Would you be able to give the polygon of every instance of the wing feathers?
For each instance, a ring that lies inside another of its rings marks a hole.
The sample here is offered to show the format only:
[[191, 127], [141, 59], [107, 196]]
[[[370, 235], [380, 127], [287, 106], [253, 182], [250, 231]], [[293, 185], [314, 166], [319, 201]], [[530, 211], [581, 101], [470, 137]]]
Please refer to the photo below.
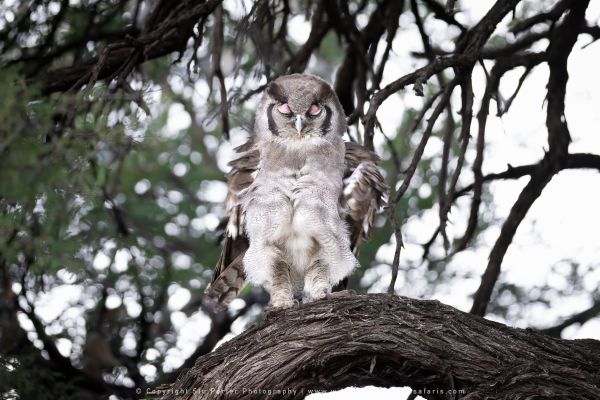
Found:
[[222, 252], [213, 273], [212, 281], [206, 293], [209, 298], [216, 301], [215, 310], [221, 309], [235, 298], [244, 285], [245, 276], [242, 261], [244, 255], [248, 247], [248, 241], [243, 232], [243, 216], [240, 207], [240, 195], [252, 182], [259, 163], [259, 152], [251, 137], [247, 142], [233, 149], [242, 155], [228, 164], [233, 168], [227, 175], [228, 192], [225, 203], [228, 219], [224, 236]]
[[380, 159], [375, 153], [357, 144], [347, 142], [346, 147], [346, 172], [344, 182], [343, 196], [344, 204], [347, 214], [347, 221], [351, 229], [351, 242], [354, 253], [358, 255], [360, 242], [364, 239], [369, 239], [373, 222], [376, 211], [384, 205], [388, 188], [383, 177], [376, 164]]

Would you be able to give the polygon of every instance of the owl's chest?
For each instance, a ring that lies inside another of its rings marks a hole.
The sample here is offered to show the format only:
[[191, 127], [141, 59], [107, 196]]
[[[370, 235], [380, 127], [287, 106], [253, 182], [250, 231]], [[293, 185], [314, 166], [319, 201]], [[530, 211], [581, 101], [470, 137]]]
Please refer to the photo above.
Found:
[[282, 146], [278, 145], [266, 146], [261, 152], [261, 158], [257, 175], [250, 191], [254, 193], [256, 197], [276, 199], [277, 204], [286, 203], [295, 208], [299, 204], [310, 199], [334, 205], [338, 200], [343, 186], [343, 154], [330, 144], [326, 144], [319, 146], [311, 146], [296, 148], [292, 146]]
[[340, 168], [337, 170], [326, 164], [306, 162], [300, 165], [281, 165], [277, 168], [270, 169], [267, 167], [260, 170], [257, 179], [258, 183], [264, 186], [264, 190], [278, 192], [289, 200], [293, 204], [298, 200], [304, 198], [312, 198], [325, 200], [325, 198], [337, 198], [342, 188], [342, 184], [343, 174]]

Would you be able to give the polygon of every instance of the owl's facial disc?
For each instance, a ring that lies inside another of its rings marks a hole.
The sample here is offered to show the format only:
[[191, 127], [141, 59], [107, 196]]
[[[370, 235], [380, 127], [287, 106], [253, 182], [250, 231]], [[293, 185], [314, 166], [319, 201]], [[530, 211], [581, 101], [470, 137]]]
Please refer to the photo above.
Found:
[[270, 83], [266, 90], [266, 94], [268, 101], [266, 109], [267, 128], [273, 136], [292, 140], [296, 140], [311, 137], [323, 137], [331, 133], [333, 128], [338, 129], [334, 124], [341, 119], [336, 117], [340, 112], [337, 107], [335, 94], [329, 85], [313, 77], [300, 75], [291, 75], [281, 77]]
[[302, 106], [298, 107], [298, 104], [291, 106], [286, 102], [275, 104], [277, 111], [288, 120], [290, 125], [294, 127], [297, 133], [301, 136], [304, 128], [309, 128], [307, 133], [310, 133], [315, 118], [316, 118], [321, 114], [322, 106], [316, 102], [312, 104], [305, 110], [298, 112], [294, 112], [293, 110], [297, 111], [302, 109]]

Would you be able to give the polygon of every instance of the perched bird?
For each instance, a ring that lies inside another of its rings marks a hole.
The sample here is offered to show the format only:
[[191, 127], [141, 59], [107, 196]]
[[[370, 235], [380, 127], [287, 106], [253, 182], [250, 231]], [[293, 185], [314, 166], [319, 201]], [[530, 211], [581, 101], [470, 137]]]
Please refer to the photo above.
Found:
[[239, 293], [245, 281], [270, 287], [272, 307], [291, 307], [298, 298], [308, 301], [325, 298], [334, 286], [350, 275], [359, 264], [356, 258], [361, 240], [369, 235], [376, 210], [382, 206], [387, 188], [376, 164], [379, 159], [376, 154], [357, 144], [343, 141], [342, 137], [346, 130], [346, 120], [338, 98], [328, 83], [312, 75], [294, 74], [280, 77], [269, 84], [258, 107], [253, 136], [244, 144], [235, 149], [241, 156], [230, 163], [232, 168], [227, 177], [229, 190], [225, 205], [229, 215], [221, 256], [215, 269], [212, 282], [207, 292], [208, 296], [217, 300], [219, 305], [225, 305]]

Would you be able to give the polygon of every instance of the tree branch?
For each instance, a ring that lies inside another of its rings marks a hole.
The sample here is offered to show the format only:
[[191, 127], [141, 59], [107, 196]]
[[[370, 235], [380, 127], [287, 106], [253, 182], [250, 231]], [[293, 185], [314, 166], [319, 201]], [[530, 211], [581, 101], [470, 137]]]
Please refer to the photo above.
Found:
[[573, 3], [572, 7], [563, 24], [553, 32], [547, 51], [548, 63], [550, 71], [547, 95], [548, 102], [546, 123], [548, 131], [548, 138], [549, 150], [543, 159], [532, 174], [531, 179], [518, 197], [502, 227], [501, 232], [491, 251], [488, 265], [482, 277], [480, 285], [475, 294], [471, 313], [484, 316], [494, 287], [500, 273], [500, 268], [505, 254], [512, 241], [517, 229], [531, 207], [551, 178], [565, 166], [568, 155], [568, 146], [571, 140], [564, 114], [566, 87], [568, 79], [567, 61], [581, 29], [585, 22], [585, 12], [590, 0], [581, 0]]
[[198, 360], [193, 368], [181, 375], [168, 391], [162, 392], [164, 399], [228, 399], [281, 398], [302, 399], [312, 390], [335, 390], [350, 386], [409, 386], [416, 390], [430, 389], [431, 393], [422, 395], [428, 399], [448, 399], [447, 394], [440, 394], [439, 390], [456, 390], [462, 399], [539, 397], [542, 392], [545, 398], [560, 398], [597, 399], [600, 395], [600, 343], [592, 340], [569, 341], [553, 338], [531, 330], [516, 329], [464, 313], [435, 301], [416, 300], [392, 295], [373, 294], [369, 295], [347, 295], [315, 302], [295, 308], [267, 313], [265, 320]]
[[[600, 155], [588, 153], [577, 153], [573, 154], [569, 154], [565, 164], [562, 169], [596, 169], [600, 171]], [[488, 182], [496, 180], [501, 180], [516, 179], [533, 174], [539, 163], [514, 167], [510, 165], [508, 167], [505, 171], [498, 173], [493, 173], [485, 175], [482, 179], [483, 182]], [[474, 189], [475, 184], [471, 183], [458, 191], [454, 193], [454, 200], [466, 194]]]
[[521, 0], [508, 0], [506, 1], [497, 1], [490, 9], [478, 24], [464, 34], [457, 43], [457, 51], [450, 56], [437, 58], [425, 66], [392, 82], [374, 94], [370, 100], [369, 108], [363, 119], [364, 131], [364, 146], [372, 149], [376, 115], [379, 106], [389, 97], [410, 84], [414, 84], [414, 90], [419, 95], [423, 95], [422, 85], [433, 75], [438, 73], [449, 67], [471, 69], [479, 57], [483, 47], [499, 23]]
[[566, 319], [560, 323], [552, 327], [541, 330], [542, 333], [555, 337], [560, 337], [563, 330], [568, 327], [575, 324], [583, 324], [593, 318], [600, 314], [600, 299], [597, 299], [589, 308], [574, 315]]
[[484, 316], [495, 284], [500, 274], [501, 265], [504, 257], [520, 224], [537, 198], [541, 195], [542, 191], [552, 178], [554, 173], [548, 153], [533, 172], [529, 181], [520, 194], [517, 200], [513, 205], [507, 218], [502, 226], [501, 232], [490, 253], [488, 265], [482, 276], [480, 285], [475, 293], [472, 307], [470, 312], [474, 315]]
[[180, 51], [185, 47], [187, 40], [192, 34], [194, 25], [202, 18], [212, 13], [223, 0], [207, 0], [199, 4], [192, 2], [184, 2], [177, 4], [167, 4], [171, 2], [159, 2], [158, 8], [164, 7], [170, 11], [165, 19], [157, 21], [151, 17], [143, 34], [136, 38], [127, 37], [106, 46], [100, 56], [86, 63], [52, 70], [37, 78], [42, 84], [42, 93], [46, 94], [78, 88], [89, 82], [99, 79], [113, 78], [117, 75], [125, 76], [135, 66], [148, 60], [157, 58], [176, 51]]

